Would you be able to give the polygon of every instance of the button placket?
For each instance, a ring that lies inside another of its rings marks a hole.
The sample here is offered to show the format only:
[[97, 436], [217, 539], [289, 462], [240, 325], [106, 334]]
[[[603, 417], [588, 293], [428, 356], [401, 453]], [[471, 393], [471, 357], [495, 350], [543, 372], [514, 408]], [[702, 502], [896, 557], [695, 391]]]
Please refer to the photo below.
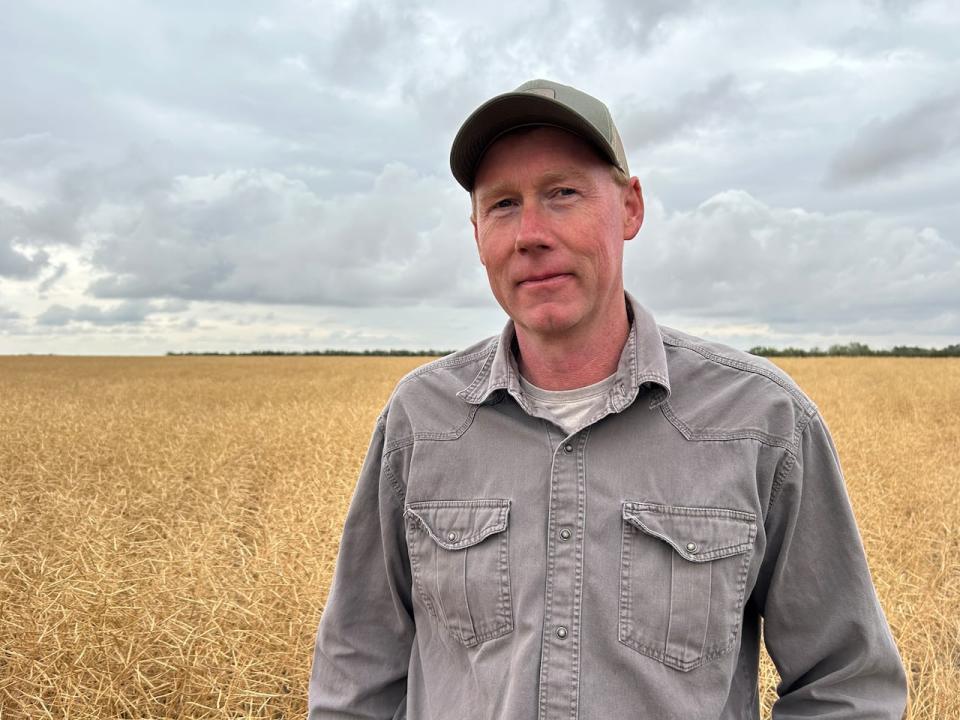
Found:
[[580, 613], [582, 573], [582, 533], [580, 528], [584, 507], [583, 456], [586, 438], [584, 433], [562, 442], [554, 451], [550, 490], [548, 552], [545, 592], [545, 610], [541, 653], [539, 708], [538, 720], [568, 720], [578, 704], [576, 691], [580, 656], [578, 624]]

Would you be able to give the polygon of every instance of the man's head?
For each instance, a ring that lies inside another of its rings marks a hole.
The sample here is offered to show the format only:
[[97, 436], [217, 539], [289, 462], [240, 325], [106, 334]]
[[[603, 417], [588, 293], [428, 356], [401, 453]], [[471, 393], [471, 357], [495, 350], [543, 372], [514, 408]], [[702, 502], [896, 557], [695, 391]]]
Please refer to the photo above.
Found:
[[[584, 340], [604, 334], [624, 317], [622, 266], [623, 243], [636, 235], [643, 220], [643, 203], [638, 179], [627, 177], [627, 164], [619, 137], [605, 106], [582, 92], [545, 81], [532, 81], [521, 86], [517, 91], [493, 98], [475, 111], [460, 129], [451, 152], [451, 167], [457, 180], [472, 193], [474, 236], [495, 297], [516, 324], [518, 333], [534, 335], [545, 341], [577, 337]], [[538, 92], [551, 90], [549, 98]]]

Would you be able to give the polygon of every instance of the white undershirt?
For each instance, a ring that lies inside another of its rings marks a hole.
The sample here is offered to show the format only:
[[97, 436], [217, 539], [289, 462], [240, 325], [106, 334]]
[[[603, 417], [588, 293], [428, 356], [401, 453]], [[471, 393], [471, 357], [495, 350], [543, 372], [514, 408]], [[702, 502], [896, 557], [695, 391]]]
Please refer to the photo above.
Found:
[[607, 404], [610, 391], [615, 382], [615, 373], [600, 381], [584, 387], [566, 390], [547, 390], [538, 387], [529, 382], [521, 375], [519, 379], [522, 390], [531, 406], [539, 411], [537, 415], [546, 416], [565, 431], [568, 435], [580, 430], [589, 419], [599, 414]]

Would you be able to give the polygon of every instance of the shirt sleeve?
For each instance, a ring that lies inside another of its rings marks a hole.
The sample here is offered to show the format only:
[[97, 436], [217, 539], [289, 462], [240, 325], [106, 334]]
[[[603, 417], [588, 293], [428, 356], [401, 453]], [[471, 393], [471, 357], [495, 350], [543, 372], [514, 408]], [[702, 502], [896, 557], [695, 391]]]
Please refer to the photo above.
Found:
[[900, 720], [906, 705], [906, 678], [900, 658], [874, 588], [832, 440], [820, 416], [815, 413], [803, 431], [798, 452], [783, 459], [767, 521], [767, 544], [761, 575], [764, 597], [756, 598], [764, 616], [764, 642], [782, 678], [772, 713], [774, 720], [790, 720], [815, 717], [824, 720]]
[[383, 463], [384, 423], [381, 417], [374, 432], [346, 519], [333, 581], [317, 634], [308, 694], [309, 720], [388, 720], [405, 715], [407, 669], [415, 632], [410, 593], [411, 586], [404, 534], [402, 501], [386, 475]]

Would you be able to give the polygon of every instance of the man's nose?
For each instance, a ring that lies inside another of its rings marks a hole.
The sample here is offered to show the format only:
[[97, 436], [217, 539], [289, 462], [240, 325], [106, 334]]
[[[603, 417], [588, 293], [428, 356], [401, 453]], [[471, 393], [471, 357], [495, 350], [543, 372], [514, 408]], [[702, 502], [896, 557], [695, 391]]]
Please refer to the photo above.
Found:
[[552, 237], [549, 231], [549, 220], [543, 207], [538, 202], [524, 202], [520, 211], [520, 219], [515, 242], [515, 249], [520, 252], [530, 251], [540, 249], [547, 249], [552, 246]]

